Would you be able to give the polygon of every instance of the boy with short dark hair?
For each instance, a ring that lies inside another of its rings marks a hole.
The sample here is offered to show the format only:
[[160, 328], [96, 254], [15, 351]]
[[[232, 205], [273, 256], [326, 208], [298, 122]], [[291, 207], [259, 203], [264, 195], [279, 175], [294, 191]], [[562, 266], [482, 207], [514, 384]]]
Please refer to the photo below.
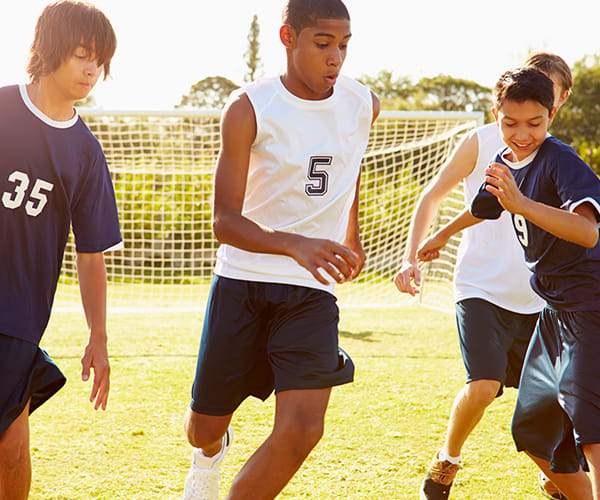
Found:
[[[529, 283], [530, 272], [526, 267], [521, 247], [514, 233], [510, 214], [505, 213], [499, 219], [470, 227], [463, 232], [454, 271], [454, 296], [456, 304], [456, 319], [461, 352], [467, 376], [466, 384], [454, 399], [443, 444], [436, 452], [420, 489], [420, 499], [425, 500], [446, 500], [462, 463], [462, 447], [490, 404], [504, 393], [504, 387], [518, 387], [521, 370], [528, 345], [544, 302], [532, 289]], [[417, 261], [417, 251], [420, 243], [426, 237], [436, 211], [444, 197], [462, 181], [464, 188], [465, 204], [470, 205], [484, 179], [486, 169], [499, 150], [506, 147], [495, 122], [476, 128], [466, 136], [420, 196], [414, 211], [401, 267], [395, 278], [395, 283], [400, 292], [418, 294], [421, 279]], [[567, 99], [573, 82], [570, 69], [564, 60], [556, 54], [535, 51], [527, 57], [523, 64], [543, 71], [554, 83], [554, 107], [558, 110]], [[552, 483], [540, 474], [540, 487], [545, 494], [558, 499], [562, 498]]]
[[[541, 72], [527, 68], [504, 73], [494, 89], [495, 117], [508, 148], [498, 154], [495, 161], [486, 171], [486, 181], [469, 208], [424, 243], [418, 251], [422, 261], [437, 257], [439, 250], [452, 234], [484, 219], [497, 218], [504, 209], [511, 213], [514, 228], [532, 275], [532, 287], [547, 303], [540, 316], [525, 359], [513, 424], [513, 435], [518, 449], [525, 451], [553, 481], [567, 498], [600, 498], [600, 418], [597, 386], [600, 375], [598, 334], [600, 330], [600, 248], [598, 242], [598, 221], [600, 217], [600, 180], [570, 147], [546, 134], [554, 114], [552, 82]], [[584, 456], [591, 471], [592, 489], [576, 475]]]
[[73, 103], [86, 97], [102, 73], [106, 79], [116, 46], [115, 34], [108, 19], [92, 5], [67, 0], [46, 6], [37, 22], [28, 70], [31, 80], [28, 85], [0, 87], [0, 233], [3, 237], [0, 247], [0, 432], [0, 499], [20, 500], [27, 498], [32, 480], [29, 450], [29, 415], [62, 387], [66, 379], [39, 344], [49, 318], [66, 242], [71, 224], [75, 235], [78, 274], [82, 301], [89, 329], [89, 340], [82, 358], [82, 379], [87, 380], [93, 368], [94, 378], [90, 399], [96, 409], [106, 407], [109, 389], [109, 367], [106, 331], [106, 277], [102, 252], [122, 246], [113, 187], [101, 146], [76, 113]]
[[352, 382], [354, 369], [351, 360], [338, 346], [338, 314], [332, 281], [341, 283], [357, 276], [366, 260], [359, 238], [358, 199], [361, 160], [368, 141], [370, 128], [379, 111], [379, 101], [367, 88], [340, 74], [351, 34], [348, 11], [340, 0], [287, 0], [279, 35], [287, 54], [287, 68], [282, 76], [262, 79], [235, 93], [224, 110], [221, 127], [222, 142], [215, 175], [213, 230], [221, 243], [203, 330], [191, 403], [185, 422], [188, 440], [195, 448], [184, 492], [185, 500], [216, 499], [218, 494], [218, 468], [231, 442], [230, 422], [234, 411], [249, 394], [265, 400], [275, 388], [276, 404], [274, 430], [237, 474], [227, 498], [273, 499], [292, 477], [322, 436], [325, 414], [332, 386]]

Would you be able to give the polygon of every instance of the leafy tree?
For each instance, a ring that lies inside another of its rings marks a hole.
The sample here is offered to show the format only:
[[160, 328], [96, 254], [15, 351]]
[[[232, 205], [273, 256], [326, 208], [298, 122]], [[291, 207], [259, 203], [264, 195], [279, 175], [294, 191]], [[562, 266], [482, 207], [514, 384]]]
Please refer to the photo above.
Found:
[[255, 14], [252, 20], [247, 39], [248, 39], [248, 48], [244, 55], [244, 59], [247, 66], [248, 70], [244, 77], [244, 82], [253, 82], [258, 75], [259, 70], [262, 68], [262, 63], [259, 54], [260, 43], [259, 42], [260, 28], [257, 15]]
[[180, 103], [175, 107], [180, 108], [220, 108], [224, 105], [232, 91], [236, 90], [240, 87], [227, 78], [220, 76], [212, 76], [203, 79], [192, 85], [188, 94], [182, 96]]
[[573, 65], [574, 84], [571, 95], [554, 120], [551, 132], [559, 139], [573, 146], [578, 153], [600, 174], [600, 55], [585, 57]]
[[455, 78], [448, 75], [439, 75], [432, 78], [423, 78], [416, 84], [416, 88], [421, 91], [425, 97], [422, 103], [424, 108], [431, 109], [453, 111], [482, 111], [486, 113], [488, 121], [491, 121], [491, 114], [492, 100], [491, 89], [469, 80]]
[[365, 85], [375, 92], [380, 99], [394, 99], [398, 98], [407, 99], [412, 95], [412, 85], [410, 79], [407, 77], [401, 77], [394, 80], [393, 77], [392, 71], [386, 70], [382, 70], [374, 77], [367, 75], [363, 75], [357, 79], [357, 80]]

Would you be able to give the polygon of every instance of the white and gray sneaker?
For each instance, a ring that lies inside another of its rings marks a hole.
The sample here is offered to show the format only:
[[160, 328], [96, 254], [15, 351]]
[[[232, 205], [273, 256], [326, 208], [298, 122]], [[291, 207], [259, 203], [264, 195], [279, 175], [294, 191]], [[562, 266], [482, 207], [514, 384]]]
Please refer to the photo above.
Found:
[[192, 463], [184, 485], [183, 500], [218, 500], [219, 478], [219, 468], [231, 444], [233, 436], [233, 429], [229, 427], [222, 439], [222, 443], [221, 450], [215, 455], [211, 457], [207, 457], [203, 454], [201, 449], [194, 448], [192, 454]]

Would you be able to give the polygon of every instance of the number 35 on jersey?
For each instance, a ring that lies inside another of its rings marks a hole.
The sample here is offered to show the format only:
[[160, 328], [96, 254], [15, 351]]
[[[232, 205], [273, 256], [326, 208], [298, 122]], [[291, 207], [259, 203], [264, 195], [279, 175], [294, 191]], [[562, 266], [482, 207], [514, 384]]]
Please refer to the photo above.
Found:
[[36, 179], [31, 190], [28, 192], [30, 181], [29, 177], [26, 173], [19, 171], [13, 171], [8, 177], [9, 182], [14, 183], [14, 188], [12, 192], [4, 192], [2, 195], [2, 203], [5, 208], [13, 210], [20, 208], [27, 195], [27, 200], [25, 204], [25, 210], [28, 216], [37, 217], [43, 210], [48, 200], [46, 194], [52, 190], [54, 185], [42, 179]]

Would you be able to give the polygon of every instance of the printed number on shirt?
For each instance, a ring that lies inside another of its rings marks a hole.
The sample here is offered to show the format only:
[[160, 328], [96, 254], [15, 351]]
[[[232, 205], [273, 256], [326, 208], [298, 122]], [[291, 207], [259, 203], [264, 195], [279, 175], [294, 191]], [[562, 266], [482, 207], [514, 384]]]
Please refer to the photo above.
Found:
[[514, 226], [516, 230], [518, 238], [522, 245], [526, 247], [528, 246], [528, 232], [527, 227], [526, 220], [523, 216], [518, 214], [514, 214], [513, 217], [514, 222]]
[[308, 196], [322, 196], [327, 192], [328, 186], [328, 174], [325, 170], [321, 170], [320, 167], [331, 165], [332, 161], [332, 156], [312, 156], [310, 159], [308, 171], [308, 179], [313, 182], [305, 184], [305, 191]]
[[[19, 171], [14, 171], [9, 175], [8, 180], [15, 184], [13, 192], [4, 192], [2, 195], [2, 202], [4, 206], [9, 209], [18, 209], [22, 204], [26, 195], [30, 180], [27, 174]], [[36, 216], [40, 214], [47, 202], [47, 195], [42, 191], [51, 192], [54, 186], [50, 183], [41, 179], [36, 179], [25, 206], [26, 213], [30, 216]]]

